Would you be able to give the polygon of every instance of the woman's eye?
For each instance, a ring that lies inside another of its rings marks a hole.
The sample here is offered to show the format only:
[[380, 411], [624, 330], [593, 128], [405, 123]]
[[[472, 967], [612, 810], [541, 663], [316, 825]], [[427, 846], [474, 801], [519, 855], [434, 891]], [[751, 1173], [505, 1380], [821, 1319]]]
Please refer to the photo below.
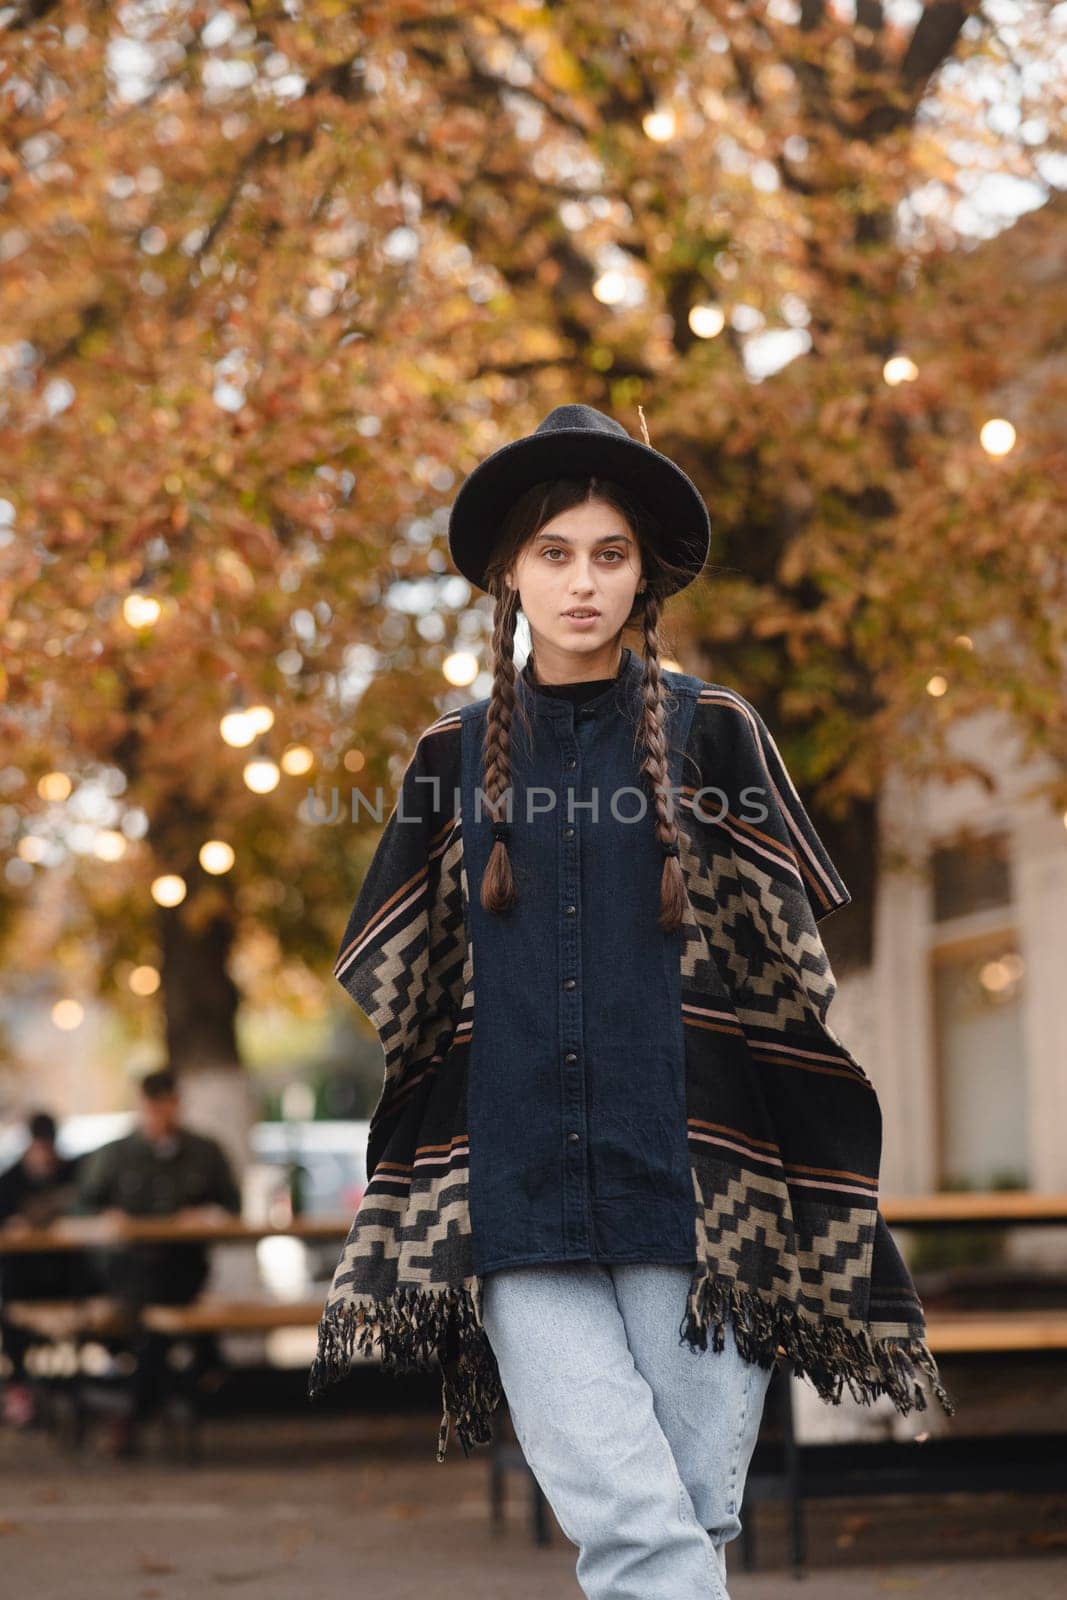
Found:
[[[611, 564], [617, 564], [624, 559], [621, 551], [615, 550], [607, 550], [601, 553], [602, 555], [614, 558]], [[543, 552], [546, 556], [565, 555], [567, 552], [558, 547], [546, 547]]]
[[[622, 561], [622, 550], [601, 550], [600, 555], [608, 555], [613, 558], [613, 566]], [[566, 550], [561, 550], [557, 543], [557, 546], [545, 546], [544, 555], [566, 555]]]

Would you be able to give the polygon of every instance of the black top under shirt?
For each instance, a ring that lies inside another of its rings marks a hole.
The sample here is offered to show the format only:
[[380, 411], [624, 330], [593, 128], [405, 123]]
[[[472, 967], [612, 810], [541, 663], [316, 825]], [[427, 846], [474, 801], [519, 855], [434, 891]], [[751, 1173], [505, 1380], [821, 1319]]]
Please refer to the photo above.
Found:
[[569, 700], [575, 704], [582, 704], [603, 691], [618, 679], [618, 674], [612, 677], [561, 684], [536, 684], [537, 689]]

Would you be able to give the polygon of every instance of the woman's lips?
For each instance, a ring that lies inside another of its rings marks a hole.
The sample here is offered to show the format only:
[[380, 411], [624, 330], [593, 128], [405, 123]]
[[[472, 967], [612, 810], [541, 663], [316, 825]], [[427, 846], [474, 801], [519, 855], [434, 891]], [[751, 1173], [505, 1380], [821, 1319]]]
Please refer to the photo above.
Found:
[[564, 614], [564, 619], [568, 621], [574, 626], [580, 628], [587, 629], [593, 626], [599, 620], [600, 612], [592, 612], [582, 616], [576, 616], [569, 612]]

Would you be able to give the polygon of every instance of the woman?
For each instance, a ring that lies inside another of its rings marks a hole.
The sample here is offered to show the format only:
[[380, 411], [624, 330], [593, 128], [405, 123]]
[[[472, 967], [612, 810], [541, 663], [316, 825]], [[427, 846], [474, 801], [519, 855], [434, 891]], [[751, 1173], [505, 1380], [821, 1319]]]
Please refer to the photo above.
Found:
[[[494, 453], [468, 477], [453, 506], [449, 541], [458, 570], [495, 599], [491, 695], [439, 717], [421, 736], [343, 939], [336, 976], [375, 1024], [385, 1052], [385, 1080], [368, 1139], [368, 1185], [333, 1278], [309, 1386], [314, 1395], [346, 1371], [356, 1347], [400, 1370], [438, 1360], [444, 1373], [440, 1460], [453, 1421], [464, 1449], [490, 1439], [493, 1411], [506, 1396], [518, 1439], [565, 1533], [579, 1548], [577, 1576], [588, 1597], [726, 1595], [724, 1546], [740, 1532], [740, 1502], [771, 1373], [780, 1353], [833, 1404], [845, 1385], [865, 1403], [887, 1392], [901, 1411], [925, 1407], [920, 1369], [950, 1415], [912, 1282], [877, 1208], [881, 1118], [872, 1083], [825, 1021], [835, 983], [815, 924], [850, 899], [755, 708], [733, 690], [661, 667], [661, 602], [700, 573], [708, 551], [709, 521], [699, 493], [679, 467], [591, 407], [557, 406], [531, 435]], [[531, 629], [532, 655], [519, 672], [512, 647], [520, 606]], [[621, 642], [628, 625], [641, 629], [641, 655]]]

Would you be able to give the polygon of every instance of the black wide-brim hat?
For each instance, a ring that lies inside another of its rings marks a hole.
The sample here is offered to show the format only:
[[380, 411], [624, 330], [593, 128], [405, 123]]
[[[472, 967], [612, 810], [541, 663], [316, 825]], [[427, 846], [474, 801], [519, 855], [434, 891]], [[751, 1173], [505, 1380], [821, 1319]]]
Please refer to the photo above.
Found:
[[458, 492], [449, 516], [449, 548], [455, 567], [476, 587], [486, 591], [485, 573], [500, 534], [503, 519], [516, 500], [533, 485], [559, 478], [596, 476], [615, 481], [640, 499], [660, 522], [663, 531], [656, 550], [689, 575], [671, 579], [666, 593], [678, 592], [699, 575], [707, 559], [710, 542], [710, 520], [704, 500], [687, 474], [665, 455], [633, 437], [614, 419], [585, 403], [556, 406], [531, 433], [498, 449], [471, 471]]

